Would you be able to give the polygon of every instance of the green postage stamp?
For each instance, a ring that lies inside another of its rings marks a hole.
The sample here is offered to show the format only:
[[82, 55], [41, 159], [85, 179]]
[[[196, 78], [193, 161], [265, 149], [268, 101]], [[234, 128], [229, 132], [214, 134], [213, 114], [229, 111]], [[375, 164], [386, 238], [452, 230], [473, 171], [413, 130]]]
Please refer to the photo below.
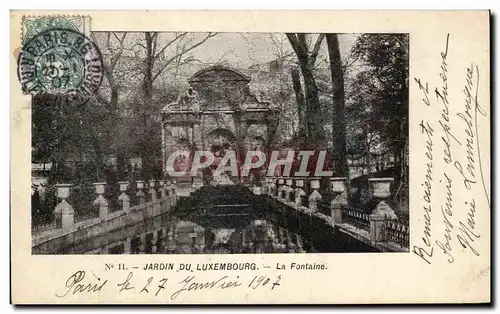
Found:
[[22, 43], [22, 48], [18, 57], [18, 76], [22, 86], [23, 92], [35, 95], [43, 93], [47, 95], [56, 96], [66, 102], [81, 104], [87, 102], [101, 84], [103, 71], [102, 59], [99, 49], [89, 38], [90, 27], [90, 18], [83, 16], [54, 16], [49, 15], [37, 17], [24, 17], [22, 23], [23, 32]]
[[23, 43], [41, 33], [47, 30], [56, 28], [61, 29], [69, 29], [83, 34], [88, 37], [90, 33], [91, 20], [90, 16], [78, 15], [41, 15], [39, 16], [24, 16], [22, 22], [21, 36]]

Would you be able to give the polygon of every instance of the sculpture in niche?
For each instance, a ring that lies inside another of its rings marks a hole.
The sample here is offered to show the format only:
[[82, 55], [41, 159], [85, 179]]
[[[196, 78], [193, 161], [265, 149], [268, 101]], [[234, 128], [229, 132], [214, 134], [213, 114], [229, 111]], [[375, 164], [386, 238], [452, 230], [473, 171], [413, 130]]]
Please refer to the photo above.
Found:
[[214, 143], [211, 148], [211, 152], [213, 153], [214, 157], [214, 161], [211, 168], [212, 181], [209, 183], [212, 185], [233, 185], [235, 184], [230, 178], [226, 171], [223, 171], [217, 174], [215, 170], [219, 167], [220, 163], [228, 152], [234, 152], [232, 143], [230, 143], [226, 137], [220, 134], [214, 138]]
[[[177, 156], [176, 157], [173, 163], [173, 167], [176, 172], [180, 172], [187, 171], [190, 165], [190, 161], [188, 157], [186, 155], [182, 154]], [[184, 138], [180, 138], [177, 142], [177, 148], [181, 151], [186, 151], [190, 152], [191, 148], [188, 139]]]

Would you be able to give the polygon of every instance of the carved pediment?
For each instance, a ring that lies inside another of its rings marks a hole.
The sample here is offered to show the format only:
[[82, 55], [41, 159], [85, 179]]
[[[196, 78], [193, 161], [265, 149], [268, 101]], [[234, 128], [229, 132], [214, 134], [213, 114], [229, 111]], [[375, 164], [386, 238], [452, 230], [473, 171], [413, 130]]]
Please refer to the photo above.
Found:
[[197, 113], [205, 111], [246, 111], [254, 109], [269, 109], [273, 112], [272, 104], [267, 101], [263, 101], [261, 95], [258, 97], [251, 92], [249, 87], [250, 77], [249, 77], [237, 70], [219, 66], [209, 67], [194, 74], [189, 81], [190, 87], [187, 92], [178, 97], [177, 101], [166, 106], [161, 111], [166, 114], [177, 112], [192, 112]]
[[214, 66], [199, 71], [193, 75], [189, 81], [190, 84], [197, 83], [208, 83], [221, 84], [221, 82], [238, 81], [249, 82], [250, 78], [237, 70], [219, 66]]

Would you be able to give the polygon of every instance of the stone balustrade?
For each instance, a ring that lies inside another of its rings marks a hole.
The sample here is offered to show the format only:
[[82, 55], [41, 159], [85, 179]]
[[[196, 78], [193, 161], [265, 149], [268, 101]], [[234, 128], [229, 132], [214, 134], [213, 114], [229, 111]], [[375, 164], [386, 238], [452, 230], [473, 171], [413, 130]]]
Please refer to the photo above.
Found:
[[[369, 180], [373, 196], [378, 200], [378, 204], [373, 211], [369, 214], [349, 206], [347, 194], [347, 177], [338, 177], [330, 178], [330, 191], [333, 196], [331, 202], [327, 205], [328, 215], [324, 214], [325, 210], [319, 211], [319, 206], [323, 206], [322, 200], [323, 196], [320, 191], [320, 178], [311, 178], [296, 177], [292, 178], [271, 178], [265, 181], [265, 193], [310, 215], [315, 215], [322, 218], [333, 226], [347, 227], [356, 230], [372, 243], [396, 242], [402, 248], [408, 248], [409, 228], [397, 222], [398, 218], [393, 209], [385, 202], [390, 195], [390, 188], [393, 178], [374, 178]], [[306, 194], [306, 182], [309, 183], [309, 195]]]
[[[109, 244], [118, 241], [124, 252], [130, 252], [132, 244], [129, 234], [149, 232], [151, 226], [159, 223], [164, 215], [175, 206], [177, 199], [174, 187], [168, 188], [167, 184], [149, 180], [147, 192], [149, 197], [146, 201], [145, 188], [143, 180], [136, 183], [137, 191], [135, 195], [138, 199], [138, 204], [131, 205], [129, 194], [134, 192], [129, 182], [118, 182], [120, 193], [117, 199], [122, 208], [108, 213], [109, 200], [105, 196], [106, 183], [100, 182], [94, 184], [96, 197], [88, 206], [95, 211], [99, 211], [99, 217], [92, 217], [75, 222], [75, 211], [68, 199], [73, 186], [69, 184], [60, 184], [56, 185], [58, 197], [60, 201], [55, 208], [54, 213], [55, 221], [54, 228], [33, 235], [32, 242], [32, 249], [35, 254], [51, 254], [63, 251], [69, 253], [81, 253], [90, 252], [105, 253], [109, 249], [115, 251], [116, 248]], [[151, 240], [152, 252], [158, 252], [161, 240], [157, 237]]]
[[[348, 178], [342, 177], [329, 178], [328, 195], [320, 187], [320, 178], [290, 177], [264, 177], [259, 185], [250, 187], [256, 195], [267, 195], [282, 202], [283, 204], [315, 219], [321, 219], [332, 226], [347, 231], [351, 235], [374, 246], [395, 243], [402, 248], [408, 248], [409, 232], [408, 227], [397, 222], [397, 216], [386, 201], [390, 196], [390, 188], [394, 178], [375, 178], [369, 180], [374, 197], [378, 199], [378, 204], [370, 214], [361, 211], [348, 205], [347, 188]], [[121, 208], [116, 211], [109, 211], [110, 202], [105, 193], [107, 186], [105, 182], [93, 183], [95, 196], [88, 206], [99, 216], [77, 221], [75, 219], [77, 207], [73, 207], [69, 197], [73, 186], [69, 184], [60, 184], [56, 185], [59, 202], [54, 210], [55, 229], [49, 230], [57, 232], [41, 237], [34, 234], [33, 243], [41, 253], [48, 250], [45, 243], [67, 237], [67, 242], [78, 237], [82, 239], [96, 237], [95, 249], [100, 245], [103, 253], [108, 249], [114, 251], [116, 248], [106, 242], [102, 244], [96, 235], [101, 232], [118, 234], [125, 225], [136, 223], [145, 217], [156, 217], [175, 205], [178, 199], [176, 181], [162, 181], [150, 180], [146, 182], [138, 180], [132, 185], [129, 181], [119, 182], [119, 194], [116, 202]], [[152, 253], [162, 253], [172, 240], [175, 230], [170, 228], [150, 233], [145, 226], [143, 232], [148, 232], [147, 238], [139, 232], [132, 240], [127, 234], [119, 242], [124, 252], [129, 252], [133, 249], [143, 253], [146, 247]], [[294, 236], [295, 241], [291, 241], [291, 236], [280, 233], [279, 237], [291, 251], [301, 252], [302, 248], [302, 239]], [[117, 236], [112, 236], [114, 241]]]
[[[135, 196], [137, 200], [135, 206], [142, 205], [148, 203], [155, 203], [155, 206], [161, 206], [165, 203], [170, 206], [176, 203], [177, 199], [175, 186], [169, 181], [166, 183], [160, 180], [158, 184], [155, 180], [148, 180], [147, 198], [144, 190], [146, 189], [144, 181], [136, 181], [136, 191]], [[60, 200], [54, 210], [54, 218], [55, 222], [52, 229], [42, 231], [48, 233], [55, 229], [70, 230], [74, 229], [77, 224], [85, 224], [87, 220], [95, 220], [94, 215], [83, 220], [75, 221], [75, 215], [78, 214], [70, 203], [69, 198], [71, 190], [74, 186], [71, 184], [56, 184], [57, 196]], [[109, 211], [109, 200], [105, 198], [106, 182], [98, 182], [93, 184], [95, 189], [96, 196], [92, 203], [87, 206], [90, 211], [94, 210], [98, 215], [97, 217], [99, 221], [103, 221], [107, 220], [111, 214]], [[117, 215], [130, 213], [133, 209], [129, 195], [130, 189], [130, 182], [129, 181], [118, 182], [120, 194], [117, 198], [118, 203], [121, 207], [117, 212], [113, 212], [113, 217]]]

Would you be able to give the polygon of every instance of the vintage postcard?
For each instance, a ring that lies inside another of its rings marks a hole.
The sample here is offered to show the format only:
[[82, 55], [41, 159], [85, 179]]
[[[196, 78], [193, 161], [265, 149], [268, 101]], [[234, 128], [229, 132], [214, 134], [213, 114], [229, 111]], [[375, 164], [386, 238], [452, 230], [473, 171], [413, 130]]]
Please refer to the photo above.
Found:
[[11, 11], [11, 232], [12, 302], [16, 304], [321, 304], [484, 303], [491, 302], [490, 199], [490, 12], [482, 11]]

